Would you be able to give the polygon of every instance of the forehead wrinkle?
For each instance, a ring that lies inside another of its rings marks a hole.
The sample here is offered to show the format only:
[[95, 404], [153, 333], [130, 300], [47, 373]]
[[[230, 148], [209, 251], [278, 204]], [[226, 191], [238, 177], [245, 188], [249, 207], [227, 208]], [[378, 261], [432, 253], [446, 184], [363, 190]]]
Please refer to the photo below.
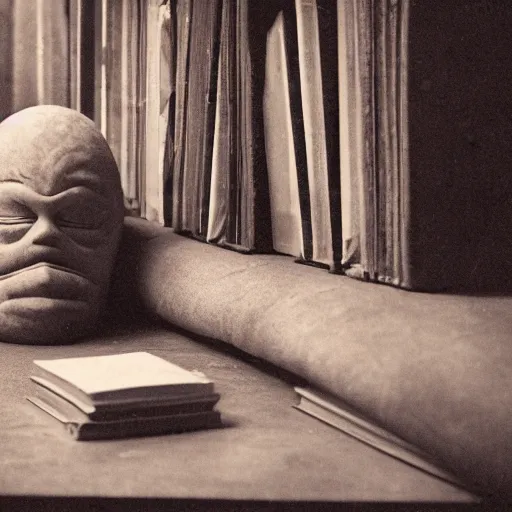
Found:
[[116, 163], [108, 144], [101, 133], [90, 119], [75, 111], [61, 107], [49, 106], [42, 106], [28, 108], [15, 114], [0, 124], [0, 178], [18, 180], [36, 190], [50, 195], [69, 187], [82, 185], [92, 189], [107, 197], [122, 196], [121, 182]]
[[2, 179], [4, 178], [0, 178], [0, 183], [16, 183], [23, 184], [23, 182], [21, 180], [8, 178]]
[[20, 170], [18, 174], [22, 179], [27, 180], [30, 178], [27, 176]]
[[0, 178], [0, 182], [10, 182], [26, 184], [34, 186], [35, 180], [35, 174], [37, 170], [37, 166], [35, 165], [36, 159], [30, 162], [20, 162], [24, 165], [21, 165], [16, 161], [5, 162], [3, 166], [0, 163]]
[[0, 192], [4, 191], [4, 185], [9, 188], [9, 197], [17, 201], [21, 198], [23, 198], [33, 202], [37, 201], [46, 204], [59, 203], [68, 198], [72, 199], [84, 194], [84, 192], [91, 198], [98, 198], [99, 194], [87, 187], [79, 186], [67, 188], [52, 195], [47, 195], [41, 194], [26, 184], [12, 180], [8, 181], [0, 182]]
[[86, 133], [81, 133], [79, 138], [76, 134], [70, 133], [68, 137], [59, 144], [54, 143], [53, 137], [49, 134], [51, 140], [41, 145], [41, 162], [34, 171], [39, 176], [35, 179], [41, 192], [48, 194], [52, 194], [72, 186], [83, 185], [105, 195], [111, 194], [114, 189], [120, 187], [120, 178], [116, 163], [107, 144], [93, 132], [89, 131]]
[[55, 151], [51, 152], [41, 166], [41, 173], [49, 177], [49, 184], [52, 191], [67, 189], [74, 186], [78, 186], [82, 185], [97, 191], [101, 190], [102, 186], [102, 181], [94, 168], [93, 160], [89, 154], [83, 150], [77, 149], [68, 151], [67, 148], [57, 148]]

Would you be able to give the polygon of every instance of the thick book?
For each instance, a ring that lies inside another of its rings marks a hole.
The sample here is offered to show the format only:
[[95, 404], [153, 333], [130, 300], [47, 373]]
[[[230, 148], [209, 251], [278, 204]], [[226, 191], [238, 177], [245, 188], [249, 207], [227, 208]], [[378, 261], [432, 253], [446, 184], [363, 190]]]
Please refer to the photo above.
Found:
[[55, 408], [50, 404], [38, 397], [28, 397], [29, 401], [43, 411], [61, 423], [72, 437], [77, 440], [102, 440], [177, 433], [200, 429], [217, 428], [221, 426], [220, 413], [216, 411], [210, 411], [176, 414], [165, 416], [136, 417], [107, 421], [93, 421], [77, 409], [64, 412]]
[[361, 251], [366, 248], [366, 222], [361, 217], [366, 193], [370, 192], [365, 188], [368, 184], [362, 180], [366, 177], [365, 169], [373, 165], [373, 151], [367, 148], [373, 148], [373, 90], [371, 86], [373, 82], [371, 40], [368, 36], [370, 21], [367, 15], [367, 3], [356, 0], [339, 0], [337, 12], [338, 28], [339, 92], [340, 172], [342, 227], [342, 267], [351, 269], [354, 274], [356, 265], [360, 268], [361, 262], [369, 259], [366, 253]]
[[309, 262], [327, 267], [334, 271], [340, 271], [342, 252], [342, 236], [340, 174], [338, 66], [336, 0], [295, 0], [302, 106], [306, 149], [311, 227], [311, 258]]
[[232, 178], [236, 171], [237, 162], [236, 155], [236, 122], [237, 116], [236, 101], [237, 93], [235, 68], [236, 62], [235, 42], [236, 22], [236, 0], [224, 0], [222, 4], [222, 15], [220, 33], [216, 104], [210, 188], [209, 198], [208, 225], [206, 241], [214, 244], [222, 245], [229, 241], [228, 217], [232, 209], [231, 200], [232, 192], [230, 192]]
[[[217, 82], [222, 6], [219, 0], [204, 2], [193, 0], [188, 10], [178, 10], [180, 16], [190, 16], [188, 48], [184, 45], [179, 47], [188, 52], [188, 57], [177, 56], [181, 62], [188, 60], [187, 79], [186, 116], [183, 137], [183, 159], [181, 173], [181, 189], [177, 191], [177, 199], [181, 204], [181, 229], [193, 236], [204, 240], [207, 234], [213, 147], [217, 92]], [[178, 20], [178, 24], [184, 28], [185, 24], [183, 20]]]
[[294, 387], [301, 401], [295, 406], [299, 410], [308, 414], [326, 423], [374, 448], [424, 471], [449, 482], [461, 485], [455, 477], [438, 466], [428, 454], [365, 417], [357, 410], [337, 398], [315, 389]]
[[82, 403], [96, 407], [101, 404], [148, 400], [160, 398], [190, 397], [200, 395], [211, 395], [214, 391], [214, 383], [203, 375], [186, 370], [159, 357], [146, 352], [134, 352], [121, 354], [47, 360], [35, 360], [35, 379], [42, 379], [66, 393], [66, 398], [74, 397]]
[[[181, 96], [177, 96], [177, 125], [184, 135], [176, 134], [182, 141], [182, 150], [176, 145], [173, 187], [173, 226], [175, 230], [205, 241], [243, 252], [271, 252], [271, 230], [263, 126], [263, 97], [266, 30], [276, 2], [262, 3], [251, 0], [200, 3], [193, 1], [187, 10], [179, 9], [184, 0], [177, 3], [178, 37], [181, 41], [177, 56], [178, 68], [186, 69], [187, 82], [185, 86], [177, 84], [177, 89], [186, 87]], [[185, 41], [187, 24], [180, 17], [189, 16], [188, 46]], [[178, 35], [182, 26], [183, 38]]]
[[296, 28], [292, 24], [296, 24], [293, 8], [288, 7], [279, 13], [267, 36], [266, 51], [265, 86], [263, 102], [266, 157], [269, 184], [273, 247], [276, 252], [305, 258], [303, 246], [302, 220], [299, 190], [299, 168], [305, 164], [305, 145], [302, 121], [302, 107], [300, 103], [300, 79], [298, 65]]
[[192, 4], [192, 0], [177, 0], [174, 8], [176, 31], [175, 62], [175, 101], [174, 120], [170, 119], [174, 124], [174, 143], [173, 152], [170, 157], [172, 161], [172, 175], [170, 179], [172, 183], [172, 190], [167, 199], [171, 204], [167, 204], [167, 209], [172, 212], [170, 225], [179, 233], [186, 229], [185, 215], [186, 205], [183, 192], [185, 180], [185, 148], [187, 128], [188, 92], [188, 79], [190, 59], [189, 47], [190, 43]]
[[360, 259], [347, 262], [347, 274], [412, 290], [482, 293], [509, 293], [512, 289], [512, 252], [509, 196], [512, 190], [512, 157], [508, 148], [512, 134], [509, 116], [512, 100], [509, 93], [510, 79], [504, 71], [510, 68], [512, 36], [507, 28], [512, 22], [512, 7], [506, 1], [483, 5], [478, 2], [422, 2], [410, 0], [400, 2], [339, 0], [341, 27], [348, 27], [348, 32], [340, 30], [340, 48], [352, 42], [359, 45], [345, 51], [346, 65], [342, 61], [340, 68], [349, 69], [352, 61], [360, 65], [348, 94], [356, 97], [356, 112], [351, 114], [344, 105], [342, 121], [363, 144], [351, 144], [349, 138], [344, 147], [355, 150], [354, 177], [341, 179], [346, 191], [352, 182], [359, 182], [359, 221]]
[[231, 204], [228, 220], [229, 243], [249, 251], [266, 252], [272, 250], [271, 219], [269, 201], [268, 179], [266, 171], [266, 161], [263, 116], [263, 102], [265, 71], [265, 46], [267, 33], [275, 13], [276, 2], [270, 1], [264, 3], [253, 0], [241, 0], [236, 2], [236, 38], [235, 42], [237, 93], [236, 154], [237, 164], [229, 185], [232, 187]]
[[164, 160], [167, 137], [169, 103], [174, 93], [173, 58], [174, 37], [170, 3], [152, 0], [147, 3], [146, 24], [146, 96], [145, 119], [145, 159], [142, 174], [143, 192], [145, 199], [144, 217], [163, 225], [165, 221], [164, 216], [164, 187], [168, 170]]
[[175, 397], [147, 397], [140, 399], [128, 399], [111, 402], [98, 402], [94, 404], [81, 400], [79, 396], [69, 392], [41, 377], [32, 376], [34, 396], [43, 401], [64, 414], [70, 411], [80, 411], [88, 420], [99, 421], [138, 417], [179, 414], [212, 410], [221, 397], [218, 393], [191, 395], [182, 395]]
[[[73, 74], [71, 80], [73, 94], [71, 107], [80, 110], [87, 115], [91, 115], [89, 109], [94, 107], [96, 111], [96, 120], [109, 145], [118, 167], [127, 207], [136, 212], [139, 207], [137, 176], [139, 169], [137, 159], [137, 150], [139, 143], [137, 139], [137, 79], [142, 70], [139, 64], [139, 11], [136, 2], [129, 0], [121, 0], [117, 2], [105, 2], [96, 4], [96, 35], [94, 39], [89, 32], [91, 21], [87, 11], [92, 7], [87, 7], [84, 2], [74, 0], [71, 6], [70, 20], [72, 20], [70, 39], [73, 51], [70, 64]], [[96, 75], [89, 73], [90, 64], [81, 60], [94, 50], [98, 53]], [[90, 106], [89, 89], [95, 79], [99, 88], [95, 106]], [[92, 41], [84, 40], [84, 31]]]

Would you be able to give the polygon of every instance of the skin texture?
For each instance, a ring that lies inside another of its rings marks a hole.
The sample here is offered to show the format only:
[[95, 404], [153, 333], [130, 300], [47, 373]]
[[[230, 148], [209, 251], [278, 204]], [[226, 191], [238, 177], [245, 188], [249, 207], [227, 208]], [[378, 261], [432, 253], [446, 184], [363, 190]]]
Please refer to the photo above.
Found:
[[76, 111], [56, 106], [37, 106], [20, 111], [0, 123], [0, 341], [33, 344], [67, 343], [91, 333], [97, 325], [105, 305], [111, 275], [120, 239], [123, 219], [123, 198], [118, 169], [107, 143], [92, 121]]

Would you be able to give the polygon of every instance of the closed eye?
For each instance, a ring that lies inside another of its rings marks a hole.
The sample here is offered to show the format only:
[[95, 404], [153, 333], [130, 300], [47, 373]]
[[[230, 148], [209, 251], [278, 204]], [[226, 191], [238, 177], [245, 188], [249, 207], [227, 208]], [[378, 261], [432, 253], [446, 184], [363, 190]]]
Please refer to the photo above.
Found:
[[65, 208], [58, 213], [56, 221], [59, 226], [65, 228], [83, 229], [90, 230], [100, 228], [108, 219], [109, 211], [105, 208], [100, 208], [93, 203], [88, 202], [84, 204], [79, 202], [74, 205], [74, 208]]
[[0, 216], [0, 225], [13, 225], [33, 223], [36, 221], [36, 217], [13, 216]]
[[62, 219], [58, 219], [58, 223], [60, 227], [65, 227], [77, 229], [96, 229], [97, 226], [92, 222], [88, 223], [82, 222], [78, 222], [70, 220]]

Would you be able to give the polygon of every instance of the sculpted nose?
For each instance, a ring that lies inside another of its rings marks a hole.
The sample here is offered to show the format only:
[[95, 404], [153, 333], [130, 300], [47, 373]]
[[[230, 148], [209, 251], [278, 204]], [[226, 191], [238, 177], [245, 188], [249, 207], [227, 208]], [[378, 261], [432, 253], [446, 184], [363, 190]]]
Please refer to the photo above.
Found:
[[59, 247], [61, 239], [61, 233], [53, 221], [46, 217], [40, 216], [31, 228], [32, 242], [33, 244], [51, 247]]

